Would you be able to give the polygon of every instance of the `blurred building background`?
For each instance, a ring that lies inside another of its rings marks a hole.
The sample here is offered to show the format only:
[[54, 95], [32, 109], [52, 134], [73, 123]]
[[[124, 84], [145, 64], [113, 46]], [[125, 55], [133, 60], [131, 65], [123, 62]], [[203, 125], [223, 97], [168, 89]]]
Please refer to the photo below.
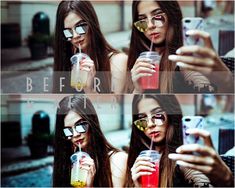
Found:
[[[51, 34], [53, 34], [55, 26], [57, 7], [60, 1], [45, 1], [47, 0], [39, 1], [33, 1], [19, 0], [17, 1], [1, 1], [1, 21], [2, 27], [7, 27], [6, 33], [2, 33], [2, 36], [6, 35], [10, 35], [14, 38], [19, 36], [19, 39], [14, 39], [21, 41], [19, 45], [25, 45], [27, 38], [32, 32], [32, 22], [33, 18], [38, 12], [42, 12], [46, 14], [49, 19], [49, 29]], [[92, 1], [100, 22], [102, 31], [106, 34], [121, 31], [125, 31], [130, 29], [131, 18], [131, 1]], [[194, 1], [179, 1], [183, 8], [183, 12], [184, 16], [195, 16], [195, 5]]]

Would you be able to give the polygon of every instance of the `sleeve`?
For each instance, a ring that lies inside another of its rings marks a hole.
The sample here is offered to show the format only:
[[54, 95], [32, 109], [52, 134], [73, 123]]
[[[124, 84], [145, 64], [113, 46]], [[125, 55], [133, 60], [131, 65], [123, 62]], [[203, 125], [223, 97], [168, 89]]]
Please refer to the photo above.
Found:
[[208, 78], [199, 72], [193, 71], [180, 71], [183, 76], [185, 82], [188, 87], [193, 89], [195, 93], [199, 92], [208, 93], [216, 92], [216, 87], [213, 85], [211, 83]]
[[211, 184], [211, 183], [208, 177], [204, 174], [202, 172], [187, 168], [183, 167], [180, 167], [180, 168], [183, 172], [185, 178], [188, 182], [188, 183], [194, 187], [214, 187]]

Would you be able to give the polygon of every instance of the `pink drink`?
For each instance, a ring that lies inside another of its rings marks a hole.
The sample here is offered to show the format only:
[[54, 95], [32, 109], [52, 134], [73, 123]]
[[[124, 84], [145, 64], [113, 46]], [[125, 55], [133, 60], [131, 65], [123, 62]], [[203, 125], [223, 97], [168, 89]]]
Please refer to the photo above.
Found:
[[145, 150], [141, 152], [139, 156], [149, 157], [151, 158], [150, 162], [154, 164], [155, 164], [155, 170], [157, 171], [153, 171], [151, 175], [145, 175], [141, 176], [141, 181], [142, 187], [158, 187], [159, 185], [159, 165], [161, 154], [154, 150]]
[[142, 77], [140, 80], [140, 84], [141, 82], [142, 89], [150, 89], [154, 90], [155, 89], [159, 89], [159, 64], [155, 64], [155, 69], [153, 70], [157, 71], [151, 75], [153, 76]]
[[141, 177], [142, 188], [143, 187], [158, 187], [159, 185], [159, 162], [156, 162], [155, 165], [156, 165], [155, 168], [156, 171], [152, 172], [152, 174], [150, 175], [145, 175]]
[[157, 72], [153, 73], [152, 72], [152, 76], [146, 76], [141, 78], [140, 80], [141, 88], [145, 90], [154, 90], [159, 89], [159, 67], [161, 56], [156, 52], [149, 51], [147, 52], [143, 52], [140, 54], [140, 58], [144, 58], [149, 59], [149, 63], [150, 63], [155, 66], [154, 70]]

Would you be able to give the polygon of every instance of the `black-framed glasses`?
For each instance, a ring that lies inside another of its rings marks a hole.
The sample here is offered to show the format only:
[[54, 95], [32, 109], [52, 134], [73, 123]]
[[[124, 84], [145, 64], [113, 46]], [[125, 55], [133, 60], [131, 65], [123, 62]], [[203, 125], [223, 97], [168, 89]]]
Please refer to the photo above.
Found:
[[87, 121], [83, 120], [79, 120], [79, 121], [75, 123], [73, 127], [67, 127], [63, 129], [63, 132], [66, 139], [69, 140], [73, 137], [74, 133], [74, 129], [77, 133], [85, 133], [87, 132], [89, 127], [89, 123]]
[[80, 23], [73, 28], [65, 28], [63, 31], [64, 36], [67, 41], [69, 41], [73, 38], [74, 34], [73, 36], [73, 30], [79, 35], [81, 36], [82, 35], [86, 34], [88, 26], [89, 25], [85, 22], [81, 22], [83, 23]]
[[[166, 21], [165, 13], [162, 13], [155, 15], [151, 17], [151, 23], [157, 27], [163, 27]], [[146, 32], [148, 29], [148, 18], [144, 18], [146, 19], [142, 19], [138, 21], [134, 22], [134, 26], [141, 32]]]
[[[153, 114], [151, 114], [151, 119], [154, 124], [154, 125], [158, 126], [162, 126], [165, 122], [166, 120], [166, 116], [164, 112], [157, 112]], [[140, 130], [142, 131], [146, 131], [148, 128], [148, 121], [150, 117], [148, 116], [146, 116], [146, 117], [138, 119], [134, 121], [134, 125]]]

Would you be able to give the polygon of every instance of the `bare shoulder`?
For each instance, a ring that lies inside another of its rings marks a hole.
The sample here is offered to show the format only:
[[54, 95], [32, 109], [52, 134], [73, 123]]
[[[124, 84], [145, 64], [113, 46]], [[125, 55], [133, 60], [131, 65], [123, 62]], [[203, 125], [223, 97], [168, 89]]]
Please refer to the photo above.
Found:
[[115, 153], [111, 156], [110, 160], [111, 158], [111, 162], [115, 164], [119, 164], [120, 162], [120, 164], [127, 161], [127, 158], [128, 156], [125, 152], [121, 151], [116, 153]]
[[114, 153], [111, 157], [110, 160], [111, 168], [115, 171], [120, 173], [121, 172], [125, 171], [126, 169], [126, 165], [128, 156], [125, 152], [121, 151], [121, 152]]
[[113, 186], [116, 187], [123, 187], [123, 186], [125, 182], [126, 175], [127, 161], [127, 154], [124, 152], [116, 152], [118, 153], [114, 153], [110, 158], [110, 163], [112, 175]]
[[111, 60], [111, 61], [116, 60], [126, 60], [127, 62], [127, 57], [128, 57], [125, 53], [121, 52], [120, 53], [116, 53], [112, 55]]
[[128, 56], [124, 53], [119, 53], [112, 55], [112, 56], [110, 60], [111, 66], [117, 67], [117, 66], [122, 69], [126, 69], [127, 62]]

